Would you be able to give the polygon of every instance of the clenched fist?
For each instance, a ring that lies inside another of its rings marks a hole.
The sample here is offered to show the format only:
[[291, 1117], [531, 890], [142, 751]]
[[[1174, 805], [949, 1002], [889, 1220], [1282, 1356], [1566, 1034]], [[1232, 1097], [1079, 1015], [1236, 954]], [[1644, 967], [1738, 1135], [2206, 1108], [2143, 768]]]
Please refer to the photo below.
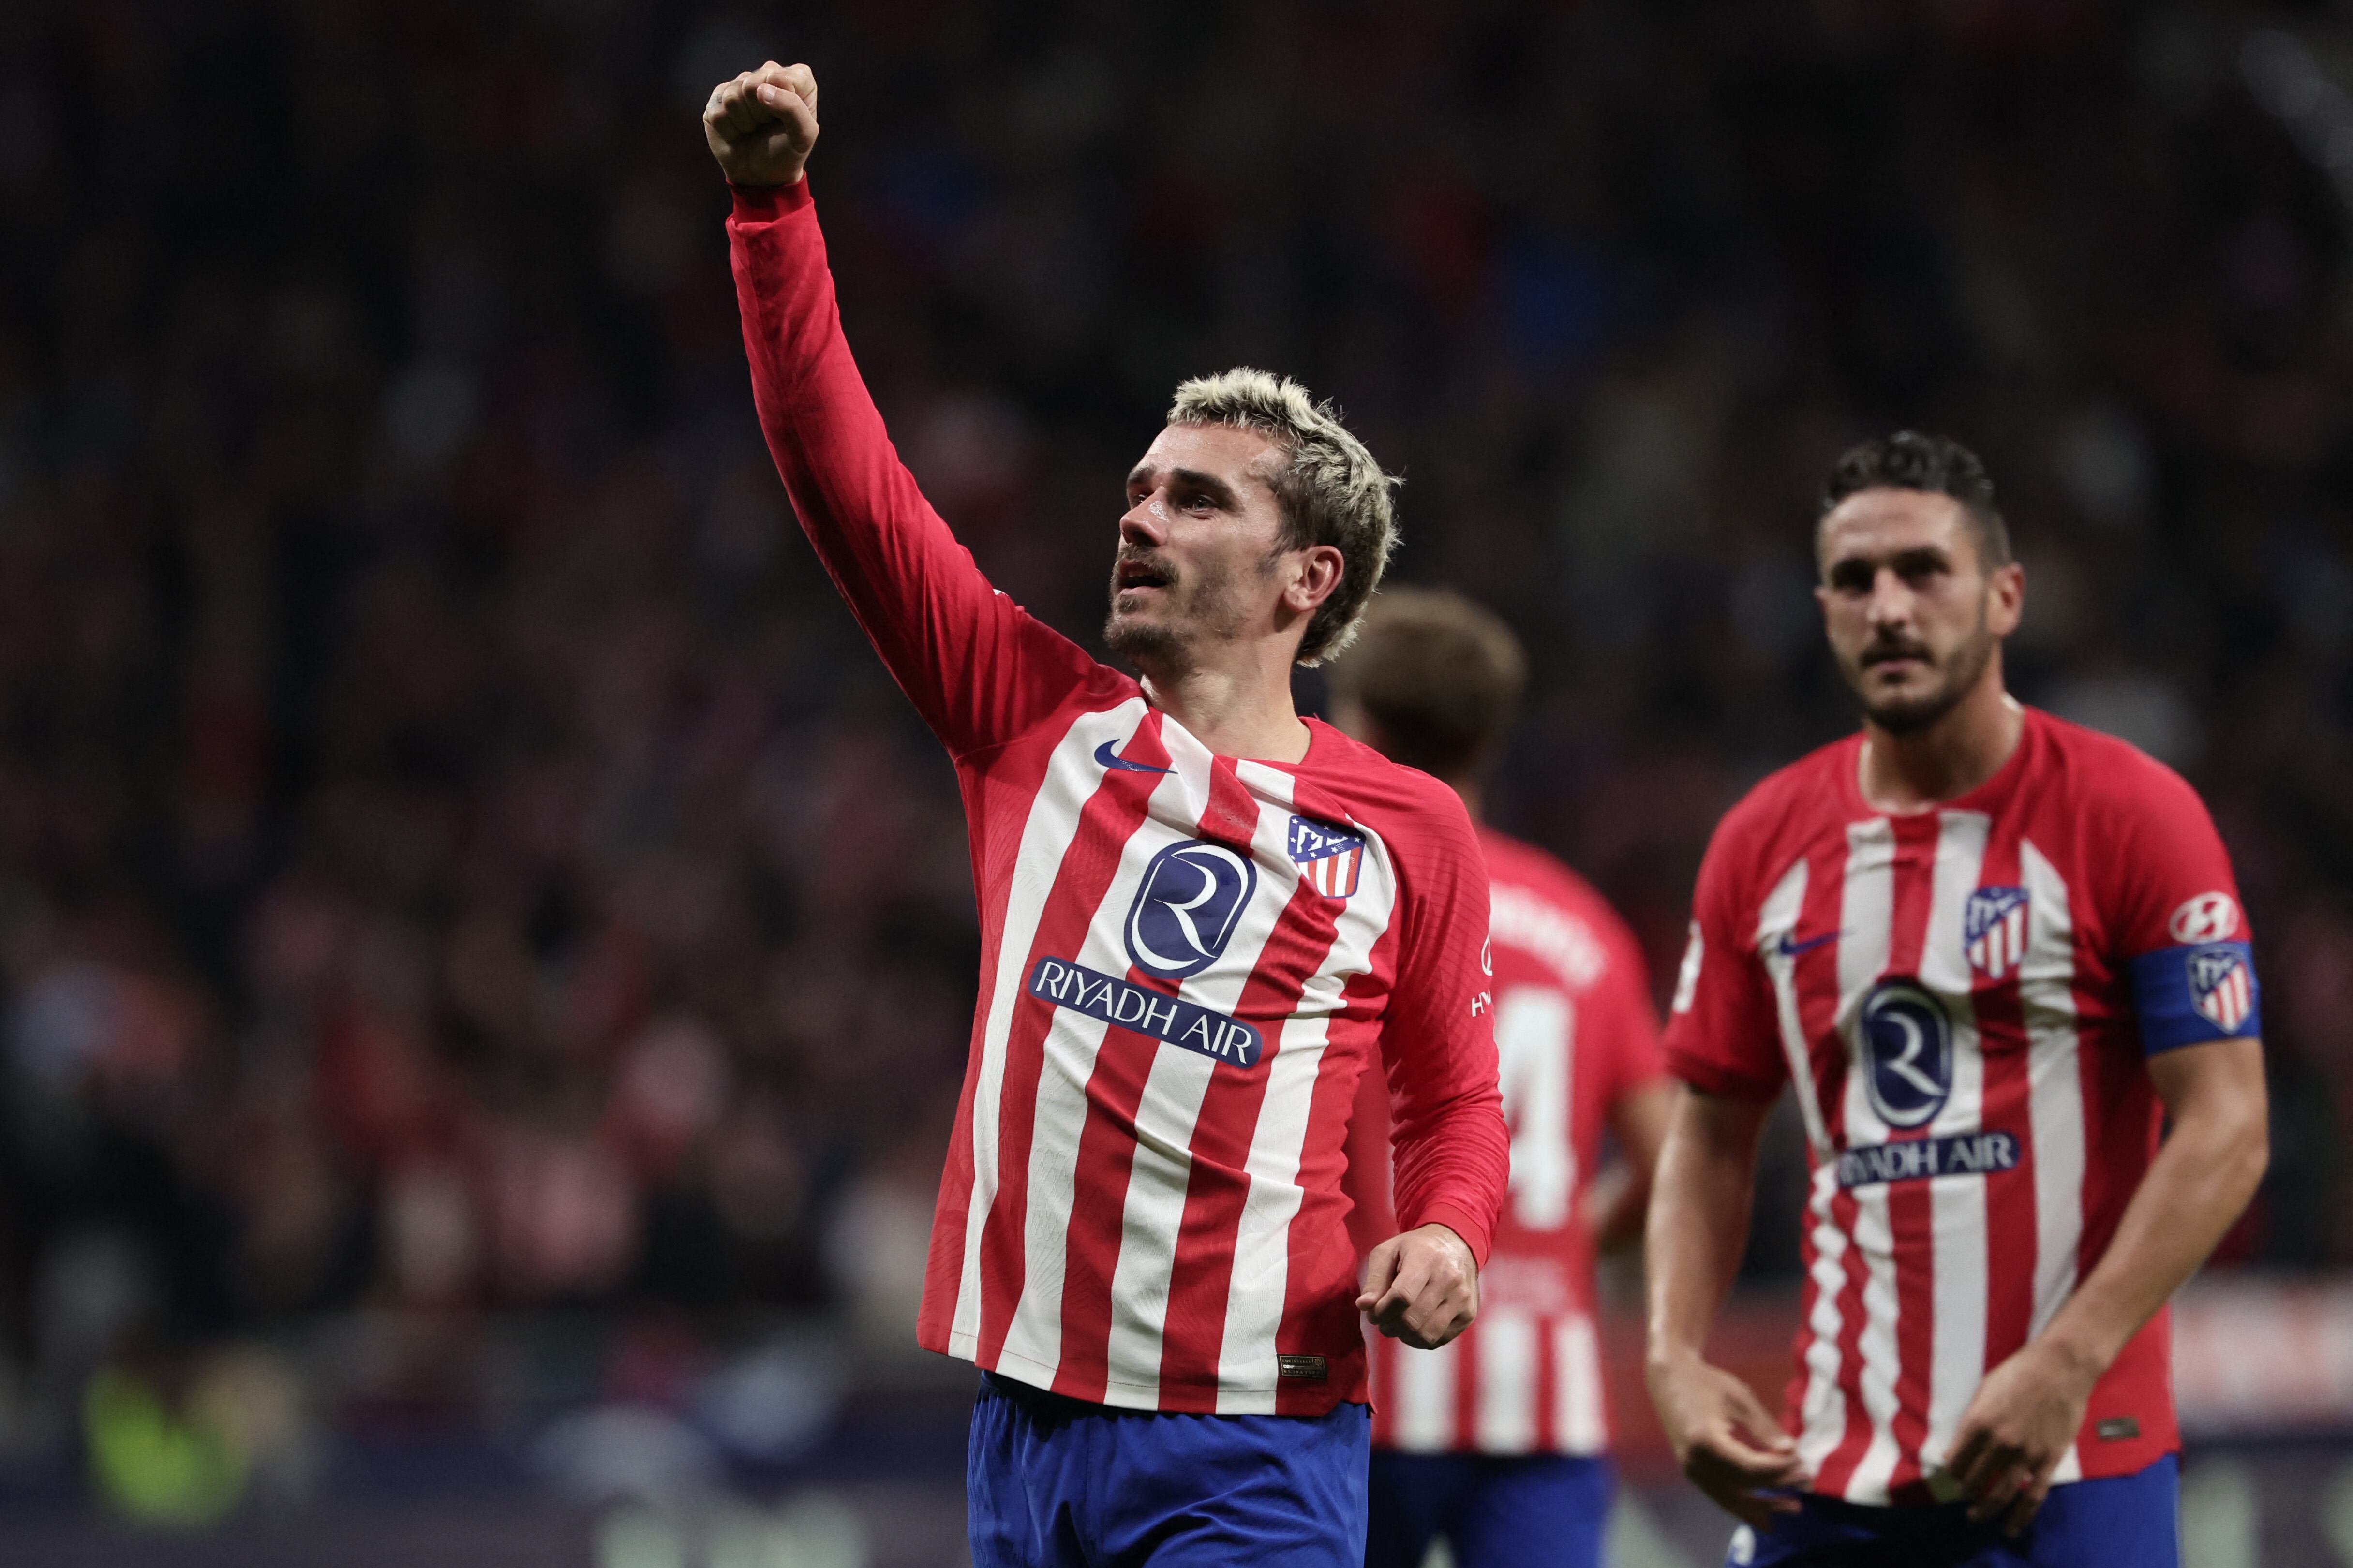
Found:
[[1381, 1242], [1368, 1256], [1357, 1307], [1383, 1334], [1419, 1350], [1435, 1349], [1455, 1338], [1474, 1321], [1478, 1309], [1478, 1268], [1471, 1248], [1450, 1227], [1433, 1222]]
[[812, 71], [805, 65], [781, 66], [772, 60], [714, 88], [702, 116], [707, 142], [730, 183], [746, 186], [780, 186], [798, 183], [819, 131], [817, 114], [818, 87]]

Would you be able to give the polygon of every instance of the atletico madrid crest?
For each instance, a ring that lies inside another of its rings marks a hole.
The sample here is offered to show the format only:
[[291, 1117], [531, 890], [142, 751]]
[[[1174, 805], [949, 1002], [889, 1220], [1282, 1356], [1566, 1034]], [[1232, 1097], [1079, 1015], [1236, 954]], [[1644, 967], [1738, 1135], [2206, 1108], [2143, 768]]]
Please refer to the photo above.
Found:
[[1971, 893], [1967, 903], [1964, 926], [1968, 958], [1973, 971], [1989, 980], [1998, 981], [2020, 964], [2026, 947], [2029, 896], [2021, 886], [1981, 887]]
[[2228, 947], [2211, 947], [2192, 951], [2187, 959], [2191, 1004], [2197, 1012], [2226, 1034], [2235, 1031], [2250, 1014], [2253, 1001], [2251, 971], [2242, 953]]
[[1300, 868], [1303, 880], [1319, 893], [1336, 900], [1346, 900], [1357, 888], [1365, 848], [1363, 837], [1293, 815], [1290, 820], [1288, 845], [1289, 856]]

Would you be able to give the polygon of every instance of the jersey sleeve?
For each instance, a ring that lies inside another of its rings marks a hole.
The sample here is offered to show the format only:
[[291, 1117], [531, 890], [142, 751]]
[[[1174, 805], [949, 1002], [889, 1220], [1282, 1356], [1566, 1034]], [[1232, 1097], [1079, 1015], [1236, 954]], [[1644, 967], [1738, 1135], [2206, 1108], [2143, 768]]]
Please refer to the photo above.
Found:
[[1488, 946], [1489, 890], [1484, 860], [1462, 806], [1449, 792], [1419, 826], [1428, 834], [1406, 872], [1398, 964], [1390, 1013], [1379, 1036], [1391, 1102], [1394, 1210], [1401, 1230], [1442, 1223], [1461, 1236], [1483, 1267], [1509, 1176], [1509, 1137], [1502, 1110]]
[[1753, 918], [1740, 898], [1734, 842], [1738, 812], [1719, 826], [1704, 859], [1694, 898], [1694, 915], [1662, 1044], [1671, 1075], [1705, 1093], [1737, 1099], [1766, 1100], [1778, 1095], [1787, 1079], [1787, 1063], [1778, 1047], [1769, 983], [1752, 940]]
[[1105, 670], [1079, 648], [995, 591], [901, 464], [842, 335], [823, 237], [806, 180], [783, 189], [736, 189], [729, 229], [733, 268], [758, 416], [790, 500], [819, 558], [881, 658], [933, 730], [957, 756], [1007, 741], [1043, 719]]
[[2144, 778], [2127, 798], [2098, 815], [2115, 828], [2110, 848], [2094, 862], [2111, 873], [2106, 916], [2117, 956], [2128, 974], [2143, 1047], [2149, 1055], [2211, 1040], [2260, 1036], [2260, 995], [2249, 931], [2226, 850], [2204, 805], [2187, 783], [2159, 764], [2141, 760]]

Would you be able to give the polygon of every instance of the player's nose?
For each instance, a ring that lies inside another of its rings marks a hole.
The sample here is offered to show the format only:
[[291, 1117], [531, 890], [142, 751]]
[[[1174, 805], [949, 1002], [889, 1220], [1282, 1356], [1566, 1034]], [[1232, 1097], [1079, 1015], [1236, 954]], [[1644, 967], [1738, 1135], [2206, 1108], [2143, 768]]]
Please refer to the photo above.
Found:
[[1875, 625], [1894, 625], [1908, 620], [1913, 605], [1913, 595], [1900, 574], [1892, 568], [1883, 568], [1875, 574], [1868, 607], [1869, 619]]
[[1166, 541], [1165, 521], [1157, 507], [1159, 492], [1155, 490], [1139, 499], [1120, 519], [1119, 531], [1123, 544], [1156, 547]]

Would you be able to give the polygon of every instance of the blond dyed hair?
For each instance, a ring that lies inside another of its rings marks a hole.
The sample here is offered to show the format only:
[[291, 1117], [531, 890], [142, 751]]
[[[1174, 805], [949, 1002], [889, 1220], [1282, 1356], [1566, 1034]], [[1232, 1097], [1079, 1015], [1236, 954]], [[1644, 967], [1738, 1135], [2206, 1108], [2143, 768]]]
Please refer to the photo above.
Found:
[[1282, 449], [1287, 461], [1271, 480], [1284, 522], [1283, 550], [1331, 544], [1345, 557], [1341, 584], [1312, 616], [1295, 657], [1297, 664], [1313, 668], [1346, 649], [1398, 542], [1392, 492], [1403, 480], [1384, 472], [1362, 441], [1348, 431], [1329, 402], [1317, 403], [1299, 382], [1257, 369], [1241, 367], [1181, 383], [1166, 419], [1169, 425], [1226, 426], [1257, 431]]

